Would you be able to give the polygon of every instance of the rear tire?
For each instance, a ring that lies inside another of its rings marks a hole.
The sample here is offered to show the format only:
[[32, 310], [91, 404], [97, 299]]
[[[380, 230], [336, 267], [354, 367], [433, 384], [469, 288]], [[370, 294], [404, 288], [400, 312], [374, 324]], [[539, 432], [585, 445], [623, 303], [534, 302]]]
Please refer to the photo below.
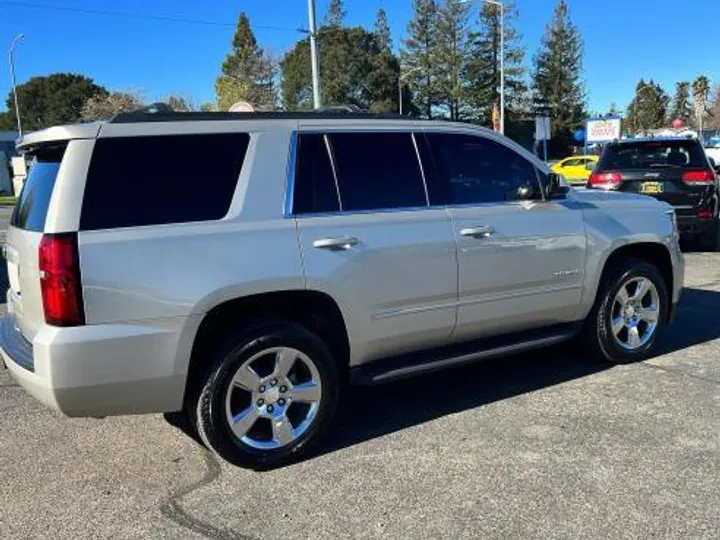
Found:
[[595, 303], [585, 322], [581, 338], [583, 344], [593, 356], [615, 364], [626, 364], [643, 360], [651, 356], [656, 348], [658, 339], [667, 317], [669, 297], [665, 281], [656, 267], [643, 260], [633, 258], [620, 261], [607, 269], [601, 281]]
[[306, 456], [327, 431], [336, 410], [338, 397], [338, 376], [334, 359], [321, 339], [303, 327], [292, 323], [280, 321], [262, 324], [230, 336], [211, 350], [203, 379], [188, 404], [196, 428], [204, 443], [222, 458], [235, 465], [262, 470], [282, 466]]

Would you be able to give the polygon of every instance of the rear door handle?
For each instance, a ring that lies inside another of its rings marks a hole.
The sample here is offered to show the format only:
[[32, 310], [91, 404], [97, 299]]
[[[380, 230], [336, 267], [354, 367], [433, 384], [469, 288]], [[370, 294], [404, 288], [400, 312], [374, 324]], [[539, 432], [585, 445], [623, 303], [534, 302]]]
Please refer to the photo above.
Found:
[[358, 243], [358, 239], [354, 237], [339, 237], [335, 238], [325, 238], [316, 240], [312, 243], [314, 248], [336, 250], [347, 250]]
[[477, 227], [464, 228], [459, 231], [459, 235], [463, 236], [477, 238], [484, 238], [489, 236], [495, 232], [493, 227], [489, 226], [479, 226]]

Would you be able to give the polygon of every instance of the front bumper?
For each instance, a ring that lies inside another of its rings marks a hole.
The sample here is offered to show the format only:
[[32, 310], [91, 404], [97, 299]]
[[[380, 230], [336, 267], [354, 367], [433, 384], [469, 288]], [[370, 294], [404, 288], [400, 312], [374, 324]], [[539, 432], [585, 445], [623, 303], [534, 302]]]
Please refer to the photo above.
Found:
[[114, 324], [61, 328], [45, 325], [41, 326], [31, 344], [17, 331], [11, 314], [2, 318], [0, 325], [0, 353], [12, 377], [31, 395], [43, 403], [69, 416], [102, 416], [173, 411], [181, 409], [188, 365], [182, 361], [179, 365], [177, 354], [182, 321], [173, 319], [147, 324]]

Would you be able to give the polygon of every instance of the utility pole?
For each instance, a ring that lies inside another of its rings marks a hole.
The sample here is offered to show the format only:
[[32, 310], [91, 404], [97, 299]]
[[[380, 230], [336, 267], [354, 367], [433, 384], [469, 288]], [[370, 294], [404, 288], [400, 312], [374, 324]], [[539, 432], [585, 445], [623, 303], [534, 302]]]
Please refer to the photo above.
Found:
[[18, 98], [17, 94], [14, 61], [13, 53], [16, 46], [25, 36], [22, 34], [18, 34], [14, 39], [9, 50], [9, 58], [12, 88], [14, 96], [14, 102], [19, 136], [22, 137], [22, 128], [21, 121]]
[[313, 93], [314, 108], [318, 109], [322, 107], [322, 101], [320, 85], [319, 67], [316, 34], [316, 25], [315, 4], [314, 0], [308, 0], [309, 34], [310, 38], [311, 58]]

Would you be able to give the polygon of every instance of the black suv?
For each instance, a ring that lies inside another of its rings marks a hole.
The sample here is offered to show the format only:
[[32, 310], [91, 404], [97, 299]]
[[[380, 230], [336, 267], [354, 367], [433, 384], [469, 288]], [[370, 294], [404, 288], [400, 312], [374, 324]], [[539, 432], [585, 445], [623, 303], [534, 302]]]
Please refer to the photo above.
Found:
[[688, 138], [653, 138], [649, 139], [631, 139], [609, 143], [588, 180], [587, 188], [611, 190], [648, 195], [668, 203], [674, 207], [680, 232], [684, 236], [691, 236], [705, 247], [713, 250], [719, 248], [718, 191], [718, 179], [714, 169], [715, 165], [707, 156], [699, 140]]

